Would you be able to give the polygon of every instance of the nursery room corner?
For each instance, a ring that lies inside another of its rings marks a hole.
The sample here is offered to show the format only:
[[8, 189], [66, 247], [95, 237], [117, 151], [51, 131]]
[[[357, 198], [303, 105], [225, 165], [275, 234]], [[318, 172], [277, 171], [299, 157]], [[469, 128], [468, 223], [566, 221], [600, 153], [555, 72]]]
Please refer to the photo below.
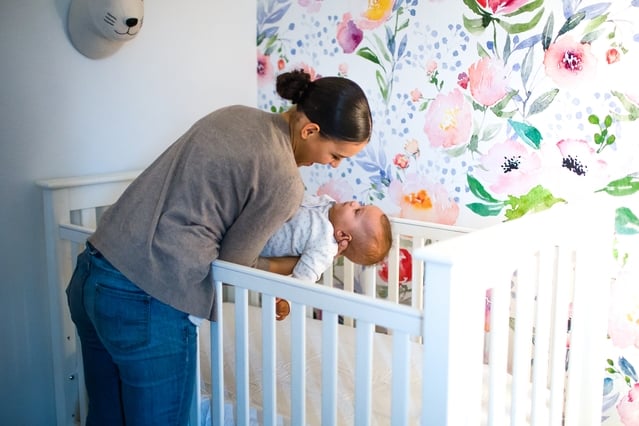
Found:
[[5, 272], [0, 282], [3, 349], [0, 354], [3, 387], [0, 393], [0, 423], [6, 425], [51, 425], [57, 422], [49, 311], [47, 296], [42, 193], [34, 182], [41, 179], [142, 169], [197, 119], [214, 109], [230, 103], [255, 105], [257, 88], [254, 70], [255, 46], [254, 42], [255, 3], [241, 0], [220, 5], [215, 2], [197, 0], [178, 3], [164, 0], [145, 2], [143, 27], [135, 38], [122, 44], [116, 52], [99, 59], [86, 58], [71, 42], [66, 26], [71, 0], [44, 1], [4, 1], [0, 6], [0, 74], [3, 80], [0, 86], [1, 138], [0, 173], [2, 256], [1, 264]]

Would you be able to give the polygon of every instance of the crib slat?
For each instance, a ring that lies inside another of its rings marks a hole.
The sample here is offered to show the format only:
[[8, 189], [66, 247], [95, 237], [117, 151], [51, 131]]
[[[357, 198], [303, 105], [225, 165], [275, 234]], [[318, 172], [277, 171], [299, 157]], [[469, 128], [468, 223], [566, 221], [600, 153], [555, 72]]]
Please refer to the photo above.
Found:
[[374, 323], [361, 321], [357, 323], [356, 336], [356, 369], [355, 406], [355, 425], [362, 426], [367, 426], [371, 424], [371, 380], [373, 344]]
[[393, 335], [393, 351], [392, 380], [392, 404], [391, 408], [392, 422], [392, 426], [399, 426], [409, 424], [408, 410], [411, 399], [410, 390], [410, 376], [409, 372], [410, 360], [410, 336], [406, 333], [396, 331]]
[[235, 353], [236, 383], [237, 404], [236, 408], [238, 424], [242, 425], [249, 424], [250, 414], [249, 361], [248, 346], [248, 332], [249, 328], [248, 321], [248, 313], [249, 291], [243, 288], [237, 287], [235, 289]]
[[[217, 322], [210, 322], [210, 338], [211, 346], [214, 350], [210, 350], [211, 362], [211, 426], [224, 424], [224, 384], [223, 349], [224, 345], [223, 334], [224, 327], [222, 307], [222, 297], [215, 297], [216, 312], [218, 313]], [[222, 295], [223, 285], [221, 281], [214, 281], [216, 295]]]
[[[420, 309], [423, 305], [424, 290], [423, 283], [424, 266], [422, 262], [412, 261], [412, 281], [411, 304], [412, 308]], [[418, 236], [413, 236], [412, 247], [411, 253], [415, 253], [415, 251], [425, 245], [425, 238]]]
[[275, 426], [277, 419], [276, 367], [276, 353], [275, 310], [275, 297], [264, 293], [262, 295], [262, 353], [263, 397], [263, 414], [265, 426]]
[[376, 268], [373, 264], [373, 266], [363, 266], [360, 276], [361, 280], [362, 293], [372, 298], [376, 298]]
[[490, 333], [490, 351], [489, 355], [490, 373], [488, 383], [490, 397], [488, 403], [488, 425], [500, 426], [508, 424], [505, 414], [506, 400], [506, 378], [508, 359], [509, 335], [510, 323], [509, 325], [510, 285], [512, 277], [512, 272], [496, 272], [494, 280], [495, 284], [492, 289]]
[[[535, 306], [534, 339], [534, 349], [533, 356], [534, 360], [532, 376], [531, 425], [550, 425], [549, 408], [547, 398], [549, 367], [549, 356], [551, 332], [551, 321], [557, 314], [557, 305], [553, 290], [556, 286], [555, 267], [556, 247], [549, 247], [539, 251], [537, 266], [538, 270], [537, 285], [537, 299], [530, 302]], [[519, 298], [519, 287], [517, 295]]]
[[322, 424], [333, 425], [337, 423], [336, 403], [337, 387], [337, 362], [338, 340], [337, 328], [338, 322], [338, 317], [336, 313], [324, 310], [322, 318], [322, 418]]
[[550, 400], [549, 404], [550, 418], [550, 425], [563, 425], [565, 386], [567, 322], [569, 315], [569, 308], [572, 298], [573, 276], [572, 269], [574, 260], [572, 251], [564, 247], [559, 247], [557, 251], [556, 269], [554, 281], [555, 285], [554, 293], [555, 301], [554, 314], [552, 328], [553, 330], [550, 343]]
[[291, 418], [293, 425], [306, 425], [306, 323], [306, 306], [295, 303], [292, 303], [291, 310], [291, 332], [292, 336], [291, 361], [291, 378], [292, 382], [291, 395], [291, 409], [292, 413]]
[[399, 301], [399, 260], [401, 244], [401, 233], [394, 229], [394, 233], [392, 246], [388, 256], [388, 300], [394, 303], [398, 303]]
[[[515, 316], [515, 329], [513, 339], [513, 350], [512, 375], [513, 379], [511, 401], [511, 426], [526, 424], [526, 416], [530, 404], [528, 396], [533, 334], [533, 311], [531, 307], [535, 306], [535, 291], [538, 283], [536, 257], [528, 259], [518, 270], [515, 277], [516, 281]], [[547, 311], [542, 314], [547, 317]]]

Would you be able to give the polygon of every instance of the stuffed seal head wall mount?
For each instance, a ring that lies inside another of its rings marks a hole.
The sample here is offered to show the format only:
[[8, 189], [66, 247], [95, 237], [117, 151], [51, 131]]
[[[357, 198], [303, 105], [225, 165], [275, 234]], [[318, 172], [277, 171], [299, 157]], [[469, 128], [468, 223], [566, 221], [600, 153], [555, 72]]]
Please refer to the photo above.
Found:
[[101, 59], [112, 55], [121, 48], [123, 44], [137, 36], [143, 24], [144, 14], [144, 0], [71, 0], [68, 16], [67, 24], [70, 40], [74, 47], [83, 55], [92, 59]]

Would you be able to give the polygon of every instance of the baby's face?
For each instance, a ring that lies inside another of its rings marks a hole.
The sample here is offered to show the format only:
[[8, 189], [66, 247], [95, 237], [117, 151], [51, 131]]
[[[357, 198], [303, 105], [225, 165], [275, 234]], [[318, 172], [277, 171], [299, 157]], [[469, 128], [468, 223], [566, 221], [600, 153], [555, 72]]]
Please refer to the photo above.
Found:
[[372, 205], [362, 206], [358, 201], [349, 201], [351, 202], [336, 203], [333, 207], [332, 222], [335, 230], [341, 230], [352, 234], [359, 230], [374, 230], [376, 225], [380, 223], [383, 212], [379, 207]]

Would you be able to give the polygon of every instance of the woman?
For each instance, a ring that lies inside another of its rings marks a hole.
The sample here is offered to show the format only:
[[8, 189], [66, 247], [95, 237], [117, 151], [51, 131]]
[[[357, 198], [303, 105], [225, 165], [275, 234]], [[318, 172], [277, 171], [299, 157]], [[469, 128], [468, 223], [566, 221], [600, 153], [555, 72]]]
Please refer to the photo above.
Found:
[[84, 252], [79, 255], [77, 265], [67, 291], [71, 314], [81, 340], [89, 404], [87, 425], [186, 425], [195, 377], [196, 329], [188, 314], [215, 320], [213, 289], [209, 264], [217, 258], [281, 273], [291, 273], [295, 259], [259, 259], [259, 254], [266, 241], [299, 207], [305, 189], [297, 167], [317, 163], [337, 166], [343, 158], [351, 157], [361, 151], [370, 138], [372, 122], [369, 106], [364, 93], [357, 84], [345, 78], [327, 77], [313, 81], [301, 70], [278, 76], [276, 88], [281, 98], [292, 101], [293, 107], [285, 113], [275, 114], [243, 106], [225, 107], [202, 118], [144, 171], [103, 215]]

